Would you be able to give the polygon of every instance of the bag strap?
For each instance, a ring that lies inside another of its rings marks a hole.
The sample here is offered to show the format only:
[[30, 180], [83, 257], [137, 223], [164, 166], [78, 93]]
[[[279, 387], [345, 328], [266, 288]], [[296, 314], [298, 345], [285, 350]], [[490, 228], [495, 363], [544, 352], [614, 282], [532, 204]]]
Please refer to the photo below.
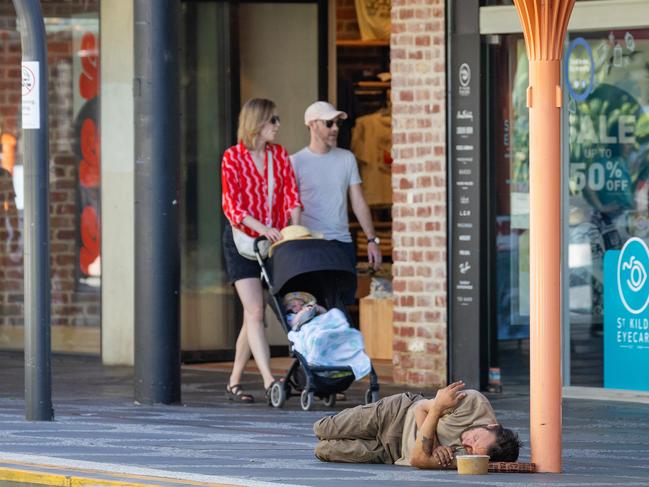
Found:
[[273, 196], [275, 183], [274, 178], [274, 174], [273, 159], [272, 150], [268, 148], [267, 154], [268, 176], [268, 193], [267, 202], [269, 211], [267, 224], [272, 226], [272, 218]]

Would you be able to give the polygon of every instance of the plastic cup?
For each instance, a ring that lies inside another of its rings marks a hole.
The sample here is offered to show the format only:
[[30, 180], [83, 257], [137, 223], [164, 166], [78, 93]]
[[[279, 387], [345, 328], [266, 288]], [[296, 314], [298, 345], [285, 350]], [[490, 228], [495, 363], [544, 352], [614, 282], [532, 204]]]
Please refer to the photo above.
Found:
[[456, 458], [458, 475], [483, 475], [488, 473], [489, 455], [457, 455]]

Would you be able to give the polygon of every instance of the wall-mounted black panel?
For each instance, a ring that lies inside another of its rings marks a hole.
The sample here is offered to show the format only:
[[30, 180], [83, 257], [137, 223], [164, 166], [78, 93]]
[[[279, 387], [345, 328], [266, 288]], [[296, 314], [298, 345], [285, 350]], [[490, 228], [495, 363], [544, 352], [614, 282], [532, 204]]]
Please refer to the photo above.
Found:
[[481, 85], [481, 68], [478, 0], [463, 0], [447, 2], [448, 28], [447, 74], [448, 90], [447, 94], [448, 118], [447, 124], [448, 184], [449, 285], [448, 291], [449, 343], [449, 381], [464, 380], [469, 388], [480, 389], [482, 384], [481, 375], [482, 356], [481, 352], [482, 328], [484, 303], [481, 298], [483, 277], [481, 255], [484, 240], [481, 225], [484, 210], [483, 197], [483, 172], [480, 141], [481, 131], [480, 97]]

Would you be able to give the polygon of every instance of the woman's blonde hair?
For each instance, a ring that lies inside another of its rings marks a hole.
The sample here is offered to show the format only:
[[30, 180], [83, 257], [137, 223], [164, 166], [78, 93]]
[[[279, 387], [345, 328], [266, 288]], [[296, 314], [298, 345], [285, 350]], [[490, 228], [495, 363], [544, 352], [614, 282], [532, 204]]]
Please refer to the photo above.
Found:
[[242, 142], [248, 149], [253, 148], [264, 124], [270, 120], [276, 108], [275, 103], [270, 100], [261, 98], [254, 98], [247, 101], [242, 108], [239, 115], [239, 121], [237, 135], [238, 140]]

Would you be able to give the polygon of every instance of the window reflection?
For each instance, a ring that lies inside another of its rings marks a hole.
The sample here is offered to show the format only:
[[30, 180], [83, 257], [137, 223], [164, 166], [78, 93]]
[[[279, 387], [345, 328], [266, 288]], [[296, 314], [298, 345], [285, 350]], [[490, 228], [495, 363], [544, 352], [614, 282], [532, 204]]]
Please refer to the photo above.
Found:
[[[619, 249], [631, 236], [649, 240], [649, 30], [632, 30], [581, 34], [571, 36], [566, 54], [565, 76], [567, 124], [564, 140], [569, 167], [567, 212], [568, 226], [568, 308], [571, 343], [571, 384], [601, 386], [603, 377], [603, 261], [606, 250]], [[504, 377], [510, 372], [523, 381], [527, 381], [529, 321], [529, 135], [528, 114], [525, 99], [528, 82], [528, 63], [522, 35], [501, 36], [500, 44], [490, 49], [490, 63], [493, 76], [501, 81], [494, 87], [491, 120], [492, 157], [495, 172], [496, 216], [496, 317], [501, 363]]]
[[[604, 292], [603, 263], [605, 251], [619, 248], [631, 237], [649, 238], [649, 216], [647, 212], [647, 177], [649, 170], [649, 71], [646, 64], [649, 59], [649, 31], [636, 30], [579, 34], [571, 37], [566, 56], [566, 86], [570, 94], [569, 110], [569, 154], [570, 164], [568, 216], [569, 234], [570, 327], [574, 365], [589, 364], [581, 369], [573, 366], [573, 384], [602, 385], [602, 339], [604, 316]], [[586, 376], [598, 376], [595, 381]]]
[[[50, 205], [52, 325], [53, 349], [81, 353], [99, 353], [100, 295], [101, 276], [100, 253], [100, 177], [98, 109], [99, 99], [99, 1], [69, 2], [43, 0], [41, 4], [45, 23], [48, 55], [49, 101]], [[16, 12], [11, 0], [0, 0], [0, 82], [2, 86], [0, 101], [0, 331], [3, 347], [22, 349], [21, 330], [24, 323], [23, 234], [25, 162], [21, 146], [21, 39], [16, 27]]]

